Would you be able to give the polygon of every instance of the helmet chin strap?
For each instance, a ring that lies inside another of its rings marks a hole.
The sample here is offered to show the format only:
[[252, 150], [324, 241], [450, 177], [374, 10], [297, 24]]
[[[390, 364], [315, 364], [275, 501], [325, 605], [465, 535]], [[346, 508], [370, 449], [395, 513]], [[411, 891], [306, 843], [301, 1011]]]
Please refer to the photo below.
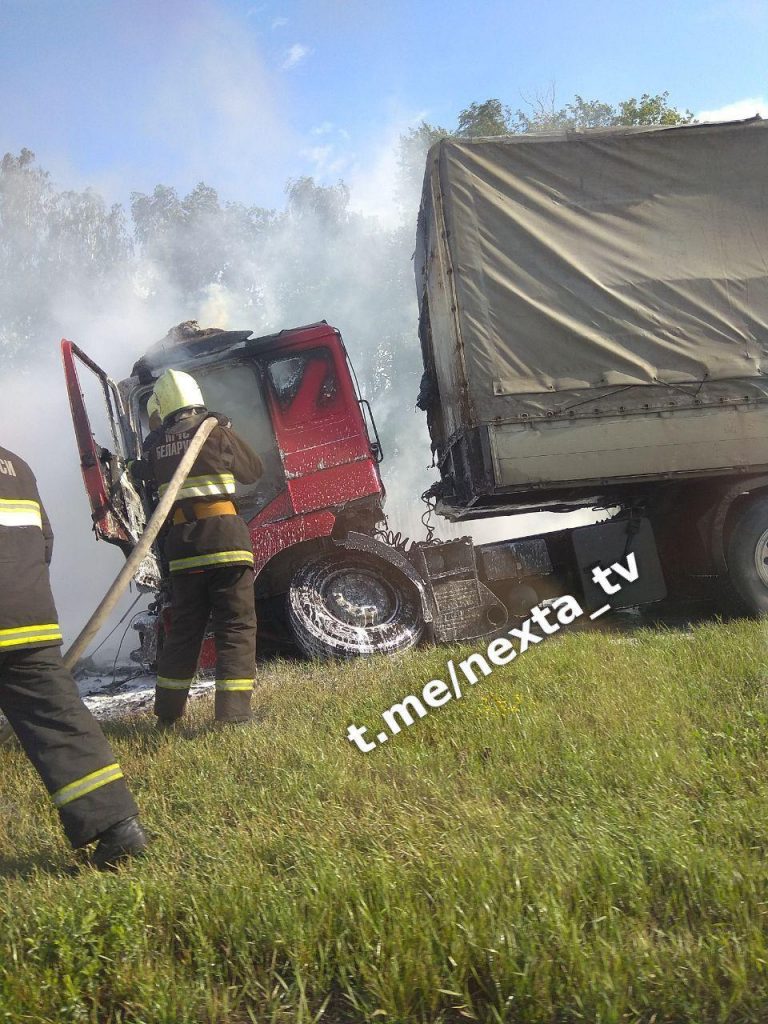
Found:
[[169, 415], [164, 423], [164, 427], [170, 427], [174, 425], [183, 418], [196, 414], [203, 414], [207, 412], [206, 406], [189, 406], [175, 411]]

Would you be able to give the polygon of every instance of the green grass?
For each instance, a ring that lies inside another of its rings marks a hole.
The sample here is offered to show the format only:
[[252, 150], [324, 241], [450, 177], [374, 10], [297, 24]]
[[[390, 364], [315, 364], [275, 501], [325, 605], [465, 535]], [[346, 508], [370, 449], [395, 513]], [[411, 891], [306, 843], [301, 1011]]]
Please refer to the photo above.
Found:
[[753, 622], [616, 636], [580, 633], [545, 642], [369, 754], [360, 753], [344, 736], [350, 721], [376, 729], [382, 709], [443, 673], [447, 649], [422, 651], [397, 658], [328, 666], [274, 663], [262, 670], [256, 702], [262, 723], [225, 732], [210, 730], [211, 702], [195, 702], [183, 735], [156, 735], [147, 715], [108, 730], [155, 839], [150, 856], [112, 876], [62, 873], [72, 859], [36, 778], [18, 750], [0, 751], [0, 1021], [110, 1022], [389, 1021], [460, 1022], [763, 1022], [768, 1020], [768, 676], [764, 629]]

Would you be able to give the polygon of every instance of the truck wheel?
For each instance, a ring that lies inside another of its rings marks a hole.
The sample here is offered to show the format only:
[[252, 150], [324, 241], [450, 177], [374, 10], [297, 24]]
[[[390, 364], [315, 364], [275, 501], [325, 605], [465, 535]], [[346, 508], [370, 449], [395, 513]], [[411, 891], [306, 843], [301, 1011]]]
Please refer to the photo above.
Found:
[[742, 607], [747, 614], [761, 616], [768, 615], [768, 499], [760, 498], [749, 503], [738, 513], [733, 525], [727, 545], [727, 561], [730, 583]]
[[410, 582], [389, 564], [367, 553], [355, 552], [331, 552], [320, 556], [299, 568], [291, 581], [288, 593], [288, 615], [291, 628], [300, 649], [308, 656], [322, 658], [345, 658], [404, 650], [418, 643], [424, 628], [419, 596]]

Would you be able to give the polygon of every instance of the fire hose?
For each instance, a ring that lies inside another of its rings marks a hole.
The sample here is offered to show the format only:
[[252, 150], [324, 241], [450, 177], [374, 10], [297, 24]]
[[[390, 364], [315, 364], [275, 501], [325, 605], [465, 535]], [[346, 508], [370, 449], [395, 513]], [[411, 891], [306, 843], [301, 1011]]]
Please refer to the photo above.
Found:
[[[219, 421], [212, 416], [205, 419], [195, 434], [147, 525], [118, 575], [82, 630], [63, 657], [64, 667], [72, 669], [111, 613], [142, 561], [148, 553], [167, 517], [185, 480], [189, 473], [196, 458], [208, 437]], [[0, 746], [13, 734], [10, 725], [4, 722], [0, 727]]]

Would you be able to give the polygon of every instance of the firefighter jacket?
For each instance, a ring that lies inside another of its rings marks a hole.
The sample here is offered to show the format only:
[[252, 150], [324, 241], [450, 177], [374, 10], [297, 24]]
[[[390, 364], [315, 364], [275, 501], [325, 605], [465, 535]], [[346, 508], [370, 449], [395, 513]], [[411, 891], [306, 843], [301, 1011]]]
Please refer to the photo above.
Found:
[[0, 446], [0, 655], [22, 649], [43, 647], [62, 644], [62, 638], [50, 585], [48, 565], [52, 556], [53, 534], [39, 495], [35, 478], [29, 466], [15, 454]]
[[197, 429], [208, 415], [216, 415], [220, 422], [206, 441], [180, 491], [173, 510], [182, 509], [189, 521], [172, 525], [165, 539], [165, 552], [171, 573], [193, 571], [226, 565], [253, 565], [253, 554], [250, 535], [246, 523], [239, 515], [225, 514], [201, 517], [198, 510], [201, 503], [233, 502], [236, 481], [247, 484], [254, 483], [261, 477], [263, 469], [261, 459], [232, 429], [228, 418], [217, 414], [184, 415], [164, 429], [152, 432], [145, 441], [145, 457], [161, 498]]

